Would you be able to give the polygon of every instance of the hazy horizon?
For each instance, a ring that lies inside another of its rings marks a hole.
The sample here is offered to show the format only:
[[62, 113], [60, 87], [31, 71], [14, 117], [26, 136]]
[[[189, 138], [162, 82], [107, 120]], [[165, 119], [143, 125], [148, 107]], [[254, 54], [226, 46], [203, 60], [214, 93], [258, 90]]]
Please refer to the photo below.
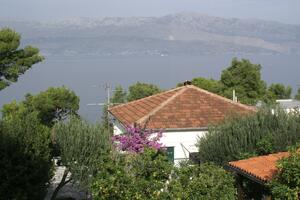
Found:
[[1, 5], [0, 10], [0, 19], [5, 20], [23, 20], [50, 22], [73, 18], [79, 18], [84, 17], [89, 18], [112, 17], [154, 17], [177, 13], [188, 12], [194, 12], [207, 15], [228, 18], [253, 19], [259, 19], [275, 21], [290, 24], [300, 24], [300, 12], [297, 11], [300, 6], [300, 0], [287, 0], [283, 1], [277, 0], [268, 0], [264, 1], [256, 0], [204, 0], [200, 1], [196, 0], [187, 0], [183, 1], [177, 0], [153, 0], [149, 1], [143, 0], [81, 0], [28, 0], [24, 1], [12, 0], [0, 0]]

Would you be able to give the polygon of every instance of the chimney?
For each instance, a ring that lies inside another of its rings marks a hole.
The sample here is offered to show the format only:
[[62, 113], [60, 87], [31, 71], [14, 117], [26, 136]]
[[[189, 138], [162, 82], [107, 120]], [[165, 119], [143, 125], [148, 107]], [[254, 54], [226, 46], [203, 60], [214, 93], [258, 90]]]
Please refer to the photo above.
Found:
[[187, 80], [183, 83], [184, 86], [191, 85], [192, 85], [192, 82]]

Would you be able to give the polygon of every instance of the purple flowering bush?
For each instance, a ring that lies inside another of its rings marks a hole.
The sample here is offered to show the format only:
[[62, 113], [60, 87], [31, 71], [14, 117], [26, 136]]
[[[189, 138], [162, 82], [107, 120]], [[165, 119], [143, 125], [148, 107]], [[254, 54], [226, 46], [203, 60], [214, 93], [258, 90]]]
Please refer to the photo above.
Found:
[[121, 135], [113, 136], [113, 138], [112, 138], [116, 145], [119, 150], [136, 153], [140, 153], [143, 152], [145, 147], [154, 149], [158, 150], [162, 148], [164, 146], [159, 141], [162, 136], [162, 131], [154, 132], [156, 131], [150, 130], [146, 130], [136, 127], [127, 127], [126, 133]]

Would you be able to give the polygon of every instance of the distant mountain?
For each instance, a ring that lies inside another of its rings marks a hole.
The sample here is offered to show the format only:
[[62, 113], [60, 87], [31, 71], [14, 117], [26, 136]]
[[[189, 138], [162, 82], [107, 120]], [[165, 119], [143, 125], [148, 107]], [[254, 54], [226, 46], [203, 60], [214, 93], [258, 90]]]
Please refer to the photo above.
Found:
[[267, 21], [252, 19], [247, 20], [234, 18], [228, 19], [203, 15], [195, 13], [180, 13], [158, 17], [132, 17], [128, 18], [110, 17], [95, 19], [84, 18], [72, 19], [51, 23], [47, 23], [20, 21], [0, 21], [0, 27], [11, 27], [22, 34], [25, 43], [31, 44], [39, 47], [44, 54], [49, 55], [61, 55], [76, 56], [81, 55], [100, 56], [123, 55], [175, 55], [182, 54], [186, 55], [243, 53], [254, 54], [300, 54], [300, 25], [290, 25], [271, 21]]

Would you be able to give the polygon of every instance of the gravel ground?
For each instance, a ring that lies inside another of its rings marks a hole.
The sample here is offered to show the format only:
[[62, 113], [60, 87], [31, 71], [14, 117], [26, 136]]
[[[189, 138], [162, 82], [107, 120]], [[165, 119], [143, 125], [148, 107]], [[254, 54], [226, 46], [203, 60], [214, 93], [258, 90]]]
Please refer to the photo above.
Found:
[[[67, 198], [77, 200], [84, 200], [89, 199], [85, 191], [79, 190], [81, 189], [77, 186], [71, 183], [68, 183], [61, 189], [57, 196], [57, 198], [62, 199]], [[45, 200], [50, 200], [52, 194], [55, 189], [61, 180], [64, 172], [65, 168], [64, 166], [56, 166], [55, 169], [55, 174], [53, 178], [51, 180]]]

